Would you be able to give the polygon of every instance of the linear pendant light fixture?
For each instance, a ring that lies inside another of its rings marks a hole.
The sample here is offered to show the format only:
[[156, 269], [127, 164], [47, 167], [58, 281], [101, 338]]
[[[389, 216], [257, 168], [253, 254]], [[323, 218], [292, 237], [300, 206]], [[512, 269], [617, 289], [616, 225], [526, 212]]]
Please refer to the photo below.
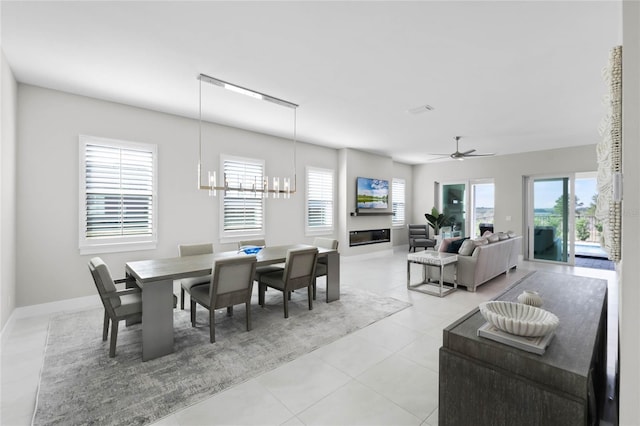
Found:
[[[273, 198], [279, 198], [281, 193], [287, 199], [292, 194], [296, 192], [296, 114], [298, 105], [278, 98], [218, 79], [212, 77], [201, 73], [198, 77], [199, 83], [199, 150], [198, 173], [198, 188], [204, 190], [208, 190], [210, 196], [216, 196], [218, 191], [233, 191], [258, 193], [263, 194], [264, 198], [268, 198], [268, 194], [272, 194]], [[257, 181], [243, 186], [241, 180], [237, 179], [229, 179], [230, 177], [223, 173], [223, 178], [222, 185], [218, 185], [216, 171], [208, 171], [207, 184], [203, 184], [202, 179], [202, 84], [203, 82], [212, 84], [237, 93], [249, 96], [256, 99], [264, 100], [293, 110], [293, 175], [292, 179], [288, 177], [282, 178], [282, 189], [280, 186], [281, 177], [273, 177], [271, 185], [268, 176], [263, 176], [261, 183]], [[229, 185], [229, 180], [240, 182], [239, 186], [233, 187]], [[293, 187], [290, 181], [293, 180]]]

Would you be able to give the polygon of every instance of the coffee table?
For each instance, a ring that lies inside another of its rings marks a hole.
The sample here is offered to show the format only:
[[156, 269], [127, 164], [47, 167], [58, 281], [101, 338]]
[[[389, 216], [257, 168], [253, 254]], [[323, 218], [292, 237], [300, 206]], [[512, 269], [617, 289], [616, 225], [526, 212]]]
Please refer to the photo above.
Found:
[[[417, 291], [435, 296], [442, 297], [457, 289], [457, 267], [458, 255], [453, 253], [446, 253], [426, 250], [421, 252], [408, 254], [407, 263], [407, 290]], [[411, 284], [411, 263], [423, 265], [423, 273], [422, 282], [415, 284]], [[432, 282], [431, 280], [426, 278], [426, 270], [427, 266], [435, 266], [440, 268], [440, 278], [439, 283]], [[444, 285], [443, 279], [444, 275], [444, 269], [448, 266], [456, 268], [454, 275], [454, 281], [453, 286]]]

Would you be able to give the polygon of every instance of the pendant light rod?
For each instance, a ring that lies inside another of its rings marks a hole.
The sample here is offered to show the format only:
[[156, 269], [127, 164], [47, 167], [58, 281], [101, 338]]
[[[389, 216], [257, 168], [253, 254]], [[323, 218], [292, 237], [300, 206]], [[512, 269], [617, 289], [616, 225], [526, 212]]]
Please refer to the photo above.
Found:
[[[256, 193], [271, 194], [277, 198], [281, 193], [287, 198], [296, 192], [297, 185], [296, 166], [297, 112], [298, 105], [275, 97], [240, 86], [203, 74], [200, 74], [197, 78], [199, 81], [199, 109], [198, 113], [199, 129], [199, 157], [197, 169], [198, 177], [198, 188], [202, 190], [208, 190], [211, 195], [216, 195], [216, 190], [227, 191], [250, 192]], [[280, 187], [280, 177], [273, 178], [273, 183], [270, 189], [268, 178], [265, 176], [259, 186], [255, 183], [249, 187], [243, 187], [241, 183], [239, 187], [232, 187], [228, 185], [227, 175], [223, 174], [222, 178], [222, 186], [217, 186], [217, 181], [216, 172], [209, 172], [208, 181], [208, 185], [203, 185], [202, 180], [202, 83], [203, 81], [226, 89], [235, 92], [259, 99], [274, 103], [278, 105], [293, 109], [293, 186], [291, 186], [291, 181], [288, 177], [283, 179], [283, 188]]]
[[267, 101], [286, 107], [294, 109], [298, 108], [299, 105], [257, 91], [224, 81], [201, 73], [198, 77], [199, 80], [221, 87], [234, 92], [244, 94], [248, 96]]

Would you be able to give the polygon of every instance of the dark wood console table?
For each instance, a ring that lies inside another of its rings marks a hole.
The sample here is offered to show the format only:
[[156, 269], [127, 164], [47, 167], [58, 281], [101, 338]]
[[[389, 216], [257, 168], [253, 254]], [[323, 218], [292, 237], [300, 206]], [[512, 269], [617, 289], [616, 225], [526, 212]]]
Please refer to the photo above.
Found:
[[536, 272], [513, 286], [495, 300], [517, 301], [517, 296], [525, 289], [538, 291], [544, 300], [543, 308], [557, 315], [561, 323], [544, 355], [537, 355], [477, 336], [477, 330], [486, 322], [477, 309], [452, 324], [443, 331], [443, 345], [440, 350], [439, 398], [439, 425], [589, 425], [598, 424], [605, 397], [606, 379], [606, 348], [607, 284], [605, 280], [542, 272]]

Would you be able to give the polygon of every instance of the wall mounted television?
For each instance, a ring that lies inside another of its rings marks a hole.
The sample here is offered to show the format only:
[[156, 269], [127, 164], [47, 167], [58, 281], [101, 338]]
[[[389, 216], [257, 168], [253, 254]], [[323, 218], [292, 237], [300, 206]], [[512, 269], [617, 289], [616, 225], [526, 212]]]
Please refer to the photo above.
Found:
[[356, 189], [357, 209], [388, 209], [389, 187], [389, 183], [387, 180], [357, 177]]

